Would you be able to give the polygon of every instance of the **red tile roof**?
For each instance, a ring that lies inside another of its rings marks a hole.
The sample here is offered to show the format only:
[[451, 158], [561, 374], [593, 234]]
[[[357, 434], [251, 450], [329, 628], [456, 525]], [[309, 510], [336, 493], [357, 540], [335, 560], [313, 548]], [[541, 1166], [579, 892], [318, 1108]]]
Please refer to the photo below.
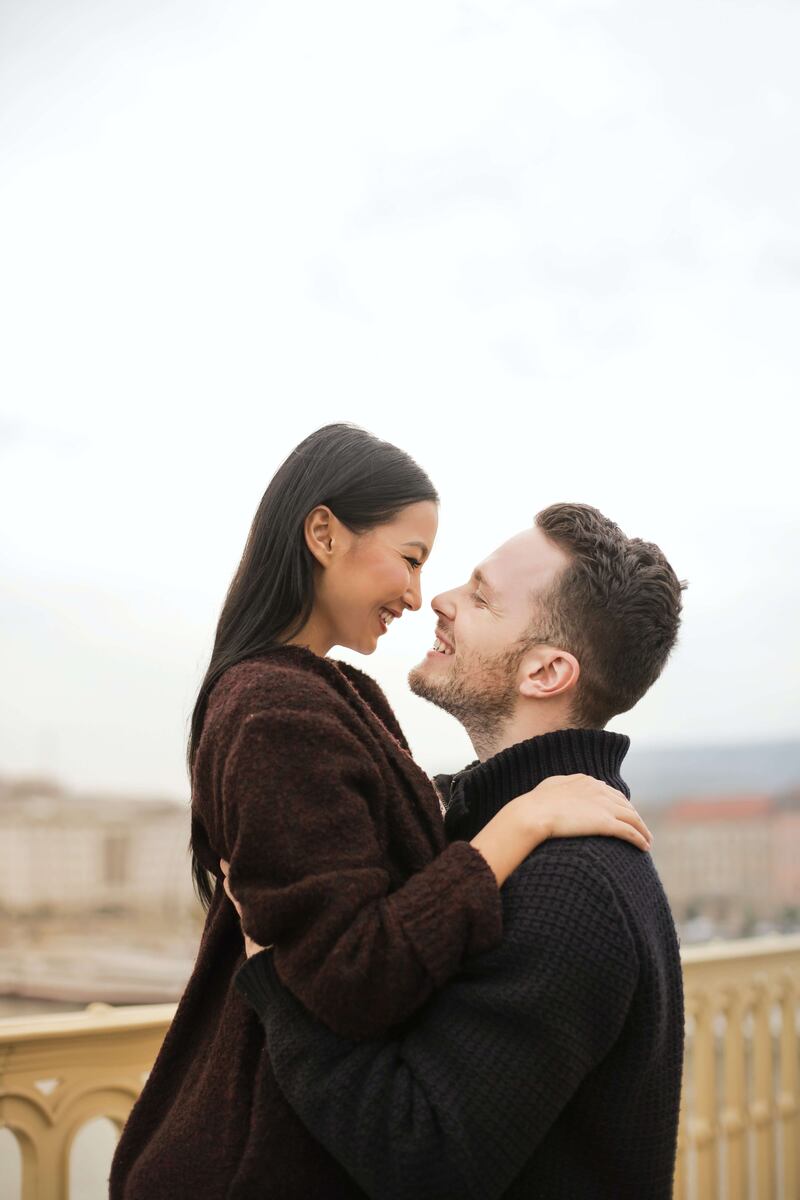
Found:
[[732, 820], [757, 821], [773, 813], [776, 807], [773, 797], [765, 795], [744, 795], [740, 796], [721, 796], [717, 798], [689, 798], [678, 801], [669, 807], [665, 813], [665, 819], [671, 824], [693, 824]]

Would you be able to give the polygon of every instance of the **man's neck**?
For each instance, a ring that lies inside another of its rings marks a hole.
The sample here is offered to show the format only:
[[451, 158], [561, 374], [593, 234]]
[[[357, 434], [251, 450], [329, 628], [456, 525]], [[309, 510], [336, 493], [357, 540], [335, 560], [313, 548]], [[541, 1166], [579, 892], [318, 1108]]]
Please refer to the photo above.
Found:
[[532, 789], [549, 776], [580, 773], [593, 776], [630, 795], [620, 770], [630, 740], [623, 735], [602, 730], [563, 727], [558, 730], [524, 736], [485, 760], [471, 764], [452, 777], [438, 777], [446, 810], [445, 829], [449, 839], [460, 838], [468, 841], [510, 800]]
[[552, 713], [534, 712], [517, 713], [499, 729], [491, 731], [469, 728], [465, 723], [464, 727], [472, 743], [476, 756], [480, 762], [485, 762], [503, 750], [534, 737], [572, 727], [568, 715], [560, 710]]

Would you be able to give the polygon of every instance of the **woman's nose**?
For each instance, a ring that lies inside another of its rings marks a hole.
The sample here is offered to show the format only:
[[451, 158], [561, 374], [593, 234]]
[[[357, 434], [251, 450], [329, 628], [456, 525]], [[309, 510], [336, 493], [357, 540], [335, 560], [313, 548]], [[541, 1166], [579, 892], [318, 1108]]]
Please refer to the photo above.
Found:
[[411, 610], [416, 611], [420, 609], [422, 603], [421, 586], [418, 576], [414, 576], [409, 584], [403, 598], [405, 603]]

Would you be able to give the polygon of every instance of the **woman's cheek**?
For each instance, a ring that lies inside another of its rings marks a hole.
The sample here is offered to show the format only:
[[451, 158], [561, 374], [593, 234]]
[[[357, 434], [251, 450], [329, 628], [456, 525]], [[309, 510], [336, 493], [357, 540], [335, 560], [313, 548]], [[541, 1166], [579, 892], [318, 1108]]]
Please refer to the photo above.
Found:
[[382, 580], [381, 593], [378, 599], [378, 604], [391, 603], [403, 595], [407, 587], [407, 573], [394, 567], [393, 567], [382, 572]]

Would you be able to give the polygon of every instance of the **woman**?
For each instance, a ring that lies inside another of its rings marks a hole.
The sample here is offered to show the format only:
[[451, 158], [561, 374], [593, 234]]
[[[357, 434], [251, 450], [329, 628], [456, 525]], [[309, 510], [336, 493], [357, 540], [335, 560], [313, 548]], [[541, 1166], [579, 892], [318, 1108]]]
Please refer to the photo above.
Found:
[[294, 1116], [272, 1076], [259, 1020], [230, 983], [245, 956], [239, 919], [225, 892], [218, 862], [226, 859], [246, 932], [255, 943], [274, 946], [276, 971], [309, 1011], [339, 1034], [355, 1038], [373, 1037], [407, 1018], [472, 955], [489, 949], [502, 937], [499, 886], [544, 837], [607, 832], [610, 813], [615, 834], [647, 849], [647, 828], [621, 794], [595, 780], [576, 775], [569, 805], [559, 803], [560, 783], [550, 779], [506, 806], [471, 842], [446, 843], [434, 786], [412, 759], [402, 732], [379, 686], [355, 667], [326, 658], [334, 644], [371, 654], [393, 620], [421, 606], [419, 574], [436, 536], [438, 496], [427, 477], [405, 453], [349, 425], [325, 426], [302, 442], [279, 469], [262, 500], [220, 618], [211, 662], [194, 709], [189, 749], [192, 784], [192, 851], [195, 885], [208, 910], [197, 962], [155, 1064], [122, 1134], [111, 1171], [111, 1199], [311, 1197], [312, 1180], [331, 1179], [327, 1197], [360, 1193]]

